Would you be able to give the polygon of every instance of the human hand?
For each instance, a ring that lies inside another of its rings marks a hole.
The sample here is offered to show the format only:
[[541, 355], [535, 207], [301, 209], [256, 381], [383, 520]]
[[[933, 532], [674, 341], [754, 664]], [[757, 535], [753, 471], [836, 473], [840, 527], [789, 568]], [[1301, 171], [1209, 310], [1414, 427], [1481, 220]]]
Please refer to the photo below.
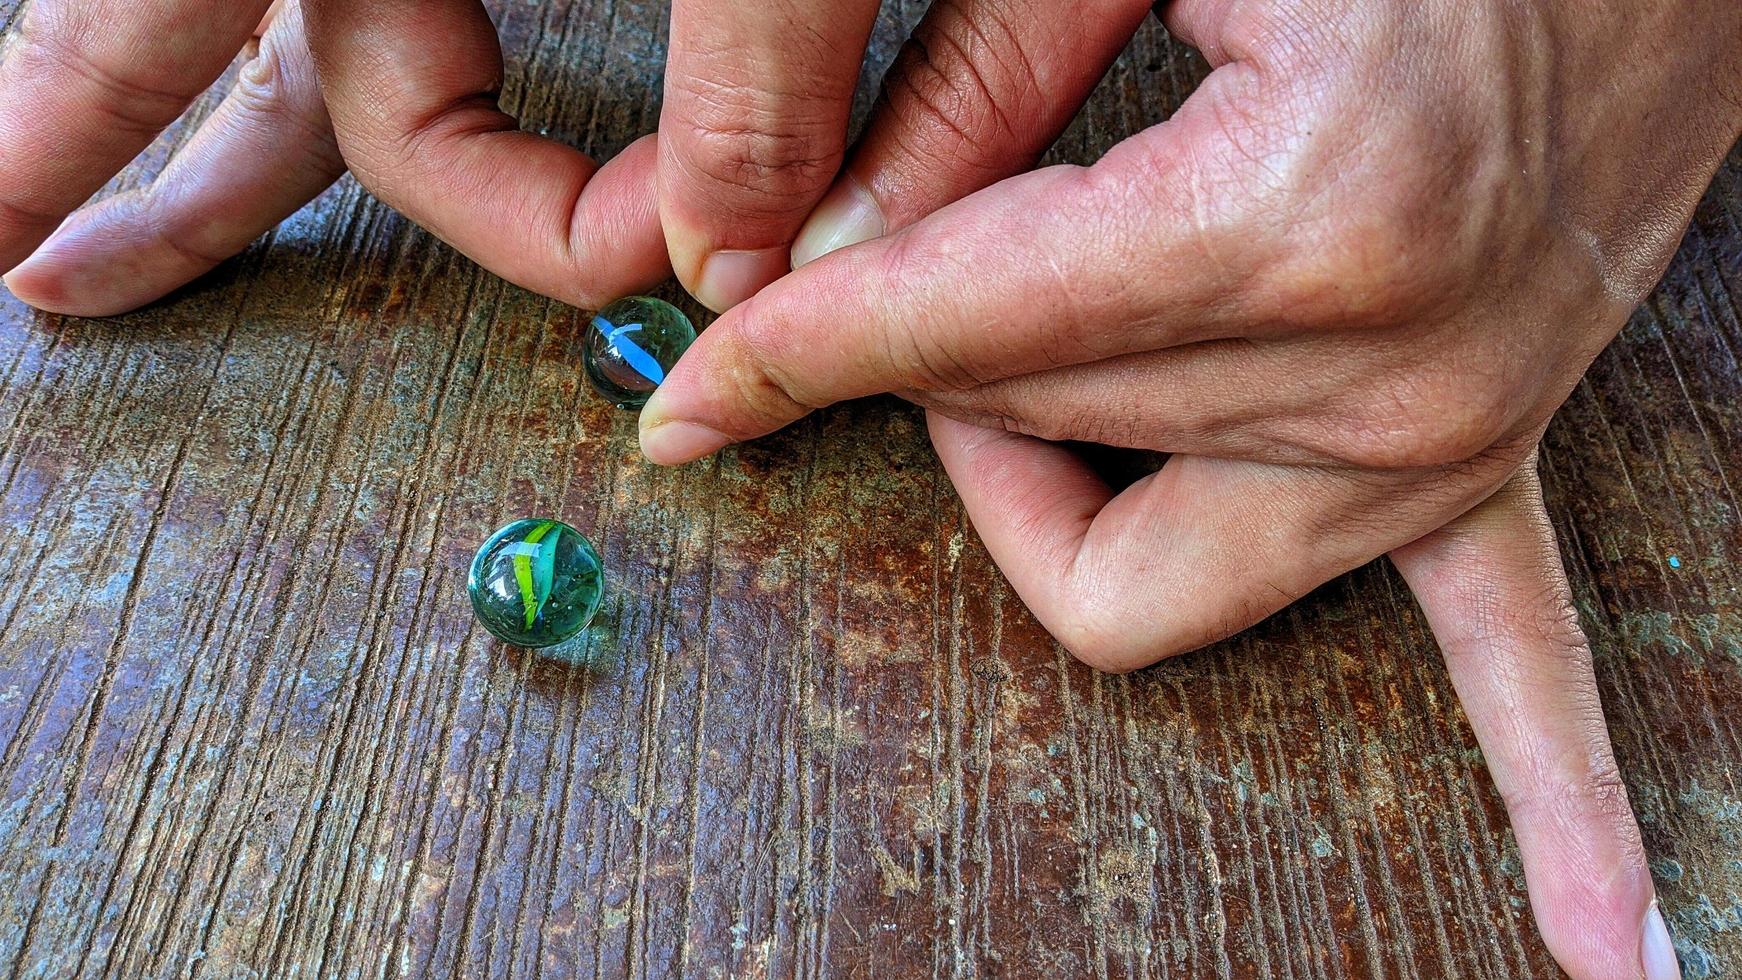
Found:
[[[1701, 189], [1742, 126], [1742, 67], [1729, 45], [1742, 10], [1726, 4], [1639, 14], [1621, 31], [1586, 6], [1520, 25], [1505, 5], [1436, 9], [1386, 0], [1305, 5], [1196, 0], [1169, 8], [1172, 25], [1218, 67], [1172, 119], [1122, 143], [1092, 168], [1056, 167], [1015, 177], [926, 215], [1029, 160], [1057, 129], [1044, 75], [992, 71], [985, 63], [1045, 65], [1039, 56], [956, 39], [953, 62], [899, 60], [886, 106], [803, 240], [850, 241], [880, 228], [893, 233], [800, 268], [709, 328], [641, 414], [642, 446], [655, 462], [679, 463], [773, 430], [833, 400], [898, 391], [952, 418], [1057, 440], [1077, 439], [1178, 454], [1154, 480], [1115, 501], [1107, 519], [1190, 514], [1203, 536], [1189, 540], [1214, 567], [1240, 564], [1222, 543], [1238, 527], [1248, 554], [1279, 554], [1233, 579], [1180, 584], [1201, 598], [1158, 630], [1130, 633], [1152, 595], [1099, 595], [1097, 617], [1076, 615], [1079, 587], [1013, 552], [1005, 571], [1065, 643], [1104, 667], [1131, 668], [1220, 637], [1270, 612], [1326, 579], [1435, 529], [1484, 499], [1519, 467], [1554, 410], [1660, 272]], [[1097, 38], [1060, 46], [1039, 0], [1013, 12], [1006, 3], [951, 4], [945, 19], [990, 18], [959, 32], [1019, 44], [1099, 67], [1107, 49]], [[1225, 499], [1250, 507], [1211, 521]]]
[[[39, 0], [27, 7], [0, 60], [0, 269], [10, 290], [26, 303], [55, 312], [93, 317], [123, 312], [166, 294], [236, 253], [330, 185], [344, 170], [317, 85], [297, 0], [215, 4], [201, 0], [159, 0], [125, 4], [99, 0]], [[224, 100], [152, 184], [74, 211], [175, 120], [245, 47], [248, 57]]]
[[[986, 546], [1038, 618], [1081, 658], [1106, 669], [1131, 669], [1239, 630], [1345, 570], [1389, 552], [1425, 607], [1515, 826], [1544, 940], [1574, 976], [1674, 976], [1674, 960], [1605, 733], [1585, 645], [1538, 497], [1529, 456], [1548, 418], [1660, 273], [1713, 169], [1742, 129], [1741, 7], [1708, 5], [1309, 3], [1190, 0], [1168, 7], [1169, 24], [1217, 68], [1174, 118], [1121, 144], [1093, 167], [1040, 170], [948, 203], [1023, 169], [1062, 125], [1056, 106], [1077, 96], [1049, 79], [1097, 77], [1111, 54], [1089, 28], [1061, 30], [1051, 2], [962, 2], [935, 8], [886, 83], [887, 102], [793, 249], [798, 261], [866, 238], [767, 287], [706, 330], [642, 413], [642, 447], [655, 462], [679, 463], [773, 430], [832, 401], [892, 390], [931, 407], [934, 441]], [[1116, 495], [1067, 449], [1033, 435], [1173, 452], [1161, 472]], [[733, 93], [743, 105], [708, 126], [752, 147], [757, 132], [794, 133], [761, 105], [782, 105], [784, 87], [765, 97], [702, 80], [682, 84]], [[1072, 5], [1071, 24], [1122, 23], [1139, 4]], [[767, 163], [828, 158], [787, 138]]]

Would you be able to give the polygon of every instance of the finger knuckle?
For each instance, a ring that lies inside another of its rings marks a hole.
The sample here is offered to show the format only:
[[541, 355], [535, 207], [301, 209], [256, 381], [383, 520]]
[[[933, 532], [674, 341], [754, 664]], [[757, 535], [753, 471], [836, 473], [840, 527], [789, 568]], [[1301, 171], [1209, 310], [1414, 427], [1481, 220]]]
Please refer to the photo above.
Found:
[[891, 363], [898, 366], [900, 375], [909, 379], [913, 387], [923, 391], [958, 391], [970, 389], [989, 380], [970, 362], [947, 344], [938, 342], [936, 332], [927, 330], [917, 320], [891, 320], [894, 327], [886, 334], [890, 348], [886, 355]]
[[1310, 322], [1343, 328], [1390, 328], [1432, 317], [1466, 293], [1475, 271], [1461, 259], [1455, 231], [1423, 215], [1425, 205], [1411, 193], [1398, 197], [1369, 200], [1308, 222], [1291, 240], [1293, 246], [1278, 278], [1283, 293], [1281, 305]]
[[[1131, 419], [1093, 407], [1076, 404], [1047, 404], [1043, 394], [1024, 391], [1020, 397], [1012, 398], [999, 393], [987, 398], [973, 398], [973, 392], [969, 392], [971, 402], [977, 402], [983, 416], [997, 421], [1005, 430], [1052, 442], [1076, 441], [1109, 446], [1135, 447], [1144, 441], [1138, 435], [1140, 427]], [[994, 383], [987, 388], [998, 389], [1002, 385]]]
[[909, 387], [922, 392], [961, 392], [996, 381], [994, 374], [959, 350], [953, 339], [974, 332], [960, 323], [941, 323], [936, 306], [916, 300], [911, 287], [914, 282], [940, 281], [938, 270], [961, 261], [944, 241], [921, 242], [912, 236], [897, 236], [883, 254], [874, 282], [881, 284], [874, 295], [880, 299], [877, 321], [885, 325], [878, 338], [885, 348], [879, 353], [894, 375], [906, 380]]
[[1355, 396], [1358, 403], [1348, 418], [1334, 423], [1327, 452], [1347, 463], [1364, 469], [1396, 470], [1457, 465], [1481, 457], [1507, 438], [1514, 416], [1505, 394], [1468, 379], [1423, 379], [1406, 374]]
[[[1588, 838], [1594, 833], [1619, 836], [1624, 840], [1634, 836], [1634, 821], [1627, 787], [1606, 744], [1591, 746], [1589, 755], [1597, 757], [1586, 767], [1572, 771], [1553, 771], [1530, 773], [1517, 785], [1501, 790], [1503, 803], [1514, 821], [1539, 823], [1570, 839]], [[1606, 734], [1593, 737], [1607, 739]]]
[[230, 93], [230, 98], [241, 111], [255, 116], [272, 117], [283, 112], [284, 82], [277, 60], [263, 42], [257, 52], [244, 64]]
[[698, 129], [691, 134], [690, 163], [703, 178], [722, 187], [755, 195], [782, 198], [792, 193], [817, 191], [826, 187], [838, 170], [840, 152], [820, 149], [810, 133], [741, 129]]
[[287, 50], [270, 34], [261, 39], [258, 50], [242, 68], [229, 97], [242, 112], [269, 121], [274, 125], [292, 126], [301, 130], [313, 147], [333, 144], [334, 138], [307, 53]]
[[1466, 147], [1421, 115], [1425, 110], [1400, 110], [1362, 126], [1350, 122], [1372, 116], [1370, 100], [1343, 85], [1309, 96], [1294, 94], [1272, 100], [1257, 121], [1235, 117], [1230, 141], [1245, 147], [1240, 169], [1279, 253], [1263, 280], [1292, 318], [1308, 326], [1387, 328], [1442, 317], [1480, 291], [1485, 271], [1509, 255], [1508, 226], [1488, 218], [1499, 189], [1486, 186]]
[[1207, 619], [1201, 609], [1182, 610], [1174, 614], [1157, 608], [1150, 595], [1134, 590], [1128, 581], [1108, 581], [1090, 572], [1076, 575], [1053, 622], [1047, 625], [1061, 646], [1075, 658], [1098, 671], [1124, 674], [1194, 650], [1236, 632], [1250, 621], [1243, 612], [1223, 623]]
[[1505, 591], [1484, 579], [1472, 585], [1473, 592], [1464, 598], [1464, 606], [1468, 611], [1463, 624], [1465, 642], [1448, 645], [1446, 652], [1448, 659], [1461, 656], [1500, 657], [1524, 641], [1554, 660], [1581, 670], [1588, 669], [1591, 659], [1590, 648], [1576, 609], [1558, 581], [1544, 583], [1539, 594], [1521, 594], [1515, 590]]
[[1011, 114], [1043, 89], [1039, 72], [1003, 16], [972, 16], [953, 2], [934, 8], [932, 18], [905, 44], [884, 83], [882, 95], [892, 114], [903, 123], [903, 131], [919, 136], [930, 153], [947, 156], [952, 164], [982, 159], [976, 151], [1013, 139], [1017, 130]]
[[1106, 637], [1090, 629], [1077, 628], [1060, 631], [1057, 636], [1060, 645], [1074, 658], [1090, 668], [1103, 673], [1118, 674], [1129, 673], [1154, 661], [1144, 661], [1142, 652], [1133, 650], [1127, 642]]
[[1061, 412], [1049, 412], [1025, 414], [1014, 408], [1005, 408], [997, 413], [1005, 429], [1047, 441], [1079, 441], [1111, 445], [1113, 441], [1109, 436], [1112, 427], [1106, 419], [1097, 417], [1091, 413], [1068, 409]]
[[1140, 633], [1126, 627], [1123, 613], [1095, 595], [1079, 592], [1070, 597], [1064, 616], [1049, 626], [1056, 640], [1071, 656], [1097, 671], [1115, 674], [1126, 673], [1148, 665], [1170, 655], [1168, 651], [1154, 649], [1150, 641], [1139, 639]]
[[1128, 673], [1196, 649], [1203, 642], [1189, 642], [1179, 637], [1156, 633], [1126, 622], [1109, 610], [1087, 607], [1076, 611], [1077, 615], [1062, 621], [1053, 628], [1054, 636], [1062, 647], [1076, 659], [1095, 670], [1112, 674]]
[[778, 302], [769, 302], [758, 294], [745, 301], [734, 311], [739, 325], [729, 339], [740, 348], [724, 361], [734, 366], [727, 374], [736, 394], [736, 404], [753, 417], [763, 432], [826, 405], [827, 401], [818, 397], [793, 365], [800, 362], [791, 339], [794, 335], [793, 318]]
[[[1322, 9], [1307, 10], [1293, 4], [1257, 4], [1239, 3], [1220, 10], [1213, 35], [1225, 57], [1273, 63], [1283, 59], [1293, 59], [1302, 56], [1300, 38], [1309, 31], [1313, 17], [1323, 18]], [[1382, 16], [1382, 12], [1367, 16]]]
[[296, 70], [294, 61], [286, 58], [281, 41], [269, 33], [258, 40], [249, 58], [242, 66], [231, 93], [264, 109], [275, 108], [285, 101], [288, 95], [304, 87], [304, 79]]
[[907, 379], [910, 387], [923, 392], [965, 391], [984, 383], [986, 379], [965, 359], [947, 345], [937, 341], [935, 332], [924, 329], [923, 324], [912, 319], [891, 320], [891, 328], [883, 335], [887, 346], [884, 357], [895, 369], [896, 375]]
[[800, 94], [775, 95], [752, 86], [714, 84], [704, 89], [697, 81], [684, 82], [675, 97], [674, 115], [680, 126], [661, 130], [672, 139], [686, 168], [715, 190], [738, 198], [765, 199], [770, 213], [791, 210], [793, 197], [819, 193], [834, 180], [843, 157], [844, 124], [831, 100]]

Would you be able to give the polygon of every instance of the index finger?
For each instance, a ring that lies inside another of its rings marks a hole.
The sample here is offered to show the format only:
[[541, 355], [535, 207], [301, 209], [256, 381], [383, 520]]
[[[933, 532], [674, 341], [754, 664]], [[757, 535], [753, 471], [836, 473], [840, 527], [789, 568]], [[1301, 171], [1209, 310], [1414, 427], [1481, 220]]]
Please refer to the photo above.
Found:
[[308, 0], [310, 38], [335, 129], [352, 172], [377, 196], [496, 274], [535, 291], [587, 307], [654, 284], [670, 274], [653, 191], [655, 144], [651, 137], [632, 144], [602, 169], [578, 150], [518, 129], [518, 122], [496, 105], [503, 78], [502, 56], [494, 26], [478, 0]]

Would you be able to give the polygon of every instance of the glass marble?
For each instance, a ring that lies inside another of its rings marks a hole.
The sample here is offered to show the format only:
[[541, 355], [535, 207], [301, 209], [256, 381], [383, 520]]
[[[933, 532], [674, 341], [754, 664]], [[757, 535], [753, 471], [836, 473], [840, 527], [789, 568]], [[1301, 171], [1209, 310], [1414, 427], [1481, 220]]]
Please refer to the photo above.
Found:
[[592, 386], [609, 401], [621, 408], [642, 407], [697, 335], [688, 317], [673, 305], [652, 297], [634, 296], [612, 302], [593, 317], [583, 350], [585, 371]]
[[475, 555], [468, 577], [468, 591], [476, 617], [489, 632], [506, 643], [529, 648], [548, 647], [572, 638], [590, 623], [600, 604], [604, 589], [603, 566], [592, 544], [574, 528], [557, 520], [534, 518], [515, 521], [495, 531]]

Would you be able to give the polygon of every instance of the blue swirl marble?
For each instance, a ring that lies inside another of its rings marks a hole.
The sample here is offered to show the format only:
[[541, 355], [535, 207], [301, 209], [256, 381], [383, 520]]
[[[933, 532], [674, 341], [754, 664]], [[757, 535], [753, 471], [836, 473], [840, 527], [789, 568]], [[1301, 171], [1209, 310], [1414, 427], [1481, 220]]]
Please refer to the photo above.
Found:
[[583, 350], [585, 371], [594, 389], [618, 407], [637, 408], [644, 404], [697, 335], [687, 316], [669, 303], [650, 297], [635, 296], [616, 301], [603, 308], [592, 318]]

